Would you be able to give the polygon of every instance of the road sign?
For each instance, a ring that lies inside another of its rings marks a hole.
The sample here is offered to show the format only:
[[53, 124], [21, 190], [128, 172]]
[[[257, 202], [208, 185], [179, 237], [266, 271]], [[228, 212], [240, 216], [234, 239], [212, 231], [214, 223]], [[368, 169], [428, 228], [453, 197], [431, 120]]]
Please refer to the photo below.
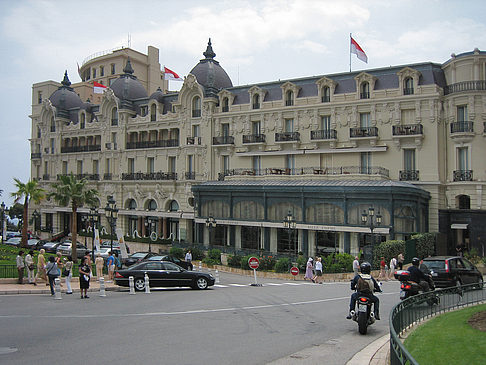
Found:
[[254, 257], [250, 257], [248, 260], [248, 264], [250, 268], [255, 270], [256, 269], [259, 267], [259, 262], [258, 258]]
[[290, 273], [294, 276], [297, 276], [299, 273], [299, 269], [297, 267], [293, 267], [290, 269]]

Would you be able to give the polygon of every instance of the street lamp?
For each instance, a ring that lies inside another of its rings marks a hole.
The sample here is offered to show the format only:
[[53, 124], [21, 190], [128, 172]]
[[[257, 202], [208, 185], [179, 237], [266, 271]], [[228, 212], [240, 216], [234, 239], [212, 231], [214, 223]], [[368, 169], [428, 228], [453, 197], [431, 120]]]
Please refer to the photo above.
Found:
[[116, 222], [118, 213], [118, 208], [116, 207], [116, 203], [112, 196], [108, 196], [106, 208], [105, 206], [105, 214], [111, 228], [111, 237], [110, 250], [112, 253], [113, 249], [113, 234], [115, 230], [116, 226]]
[[38, 220], [41, 218], [41, 214], [36, 210], [34, 210], [33, 214], [32, 212], [34, 227], [34, 232], [37, 236]]
[[155, 231], [156, 222], [157, 218], [155, 218], [148, 216], [145, 222], [146, 232], [148, 228], [149, 243], [149, 252], [151, 252], [151, 250], [152, 232], [156, 232]]
[[212, 229], [216, 228], [217, 224], [216, 220], [215, 219], [212, 215], [208, 215], [210, 216], [206, 219], [206, 227], [208, 228], [209, 232], [209, 244], [211, 244], [211, 235]]
[[295, 252], [297, 255], [297, 249], [296, 244], [295, 244], [293, 239], [291, 239], [292, 231], [296, 229], [296, 222], [294, 217], [290, 209], [287, 215], [284, 219], [283, 222], [284, 228], [288, 229], [288, 236], [289, 244], [294, 247]]
[[99, 220], [99, 216], [98, 211], [95, 207], [91, 207], [88, 214], [89, 219], [92, 230], [92, 262], [95, 262], [95, 240], [96, 236], [95, 229]]
[[5, 223], [6, 214], [8, 214], [8, 207], [6, 210], [5, 205], [5, 204], [3, 201], [0, 206], [1, 222], [1, 227], [2, 235], [1, 233], [2, 241], [3, 242], [4, 242], [6, 238], [6, 234]]
[[[382, 216], [379, 211], [375, 216], [375, 214], [374, 207], [370, 206], [367, 214], [365, 209], [361, 216], [361, 221], [364, 226], [367, 222], [369, 225], [372, 237], [372, 261], [374, 261], [375, 251], [375, 244], [374, 229], [381, 225], [382, 221]], [[369, 216], [369, 220], [368, 222], [368, 218]]]

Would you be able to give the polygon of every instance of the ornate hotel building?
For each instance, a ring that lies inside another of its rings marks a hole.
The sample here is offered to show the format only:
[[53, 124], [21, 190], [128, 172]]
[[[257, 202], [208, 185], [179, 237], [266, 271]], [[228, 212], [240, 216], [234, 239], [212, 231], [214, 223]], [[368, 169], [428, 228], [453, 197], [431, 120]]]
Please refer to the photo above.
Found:
[[[229, 252], [263, 251], [274, 254], [294, 254], [300, 250], [306, 255], [337, 251], [354, 254], [371, 245], [374, 240], [406, 239], [416, 232], [442, 232], [437, 249], [438, 253], [453, 253], [457, 242], [483, 251], [486, 238], [485, 182], [486, 178], [486, 53], [477, 50], [453, 56], [442, 65], [429, 62], [239, 86], [235, 86], [219, 63], [209, 41], [203, 59], [187, 74], [180, 92], [170, 92], [159, 62], [157, 49], [149, 46], [147, 55], [125, 48], [90, 57], [80, 67], [81, 83], [71, 84], [66, 73], [61, 84], [51, 81], [33, 84], [31, 173], [48, 191], [59, 175], [72, 173], [88, 179], [91, 187], [99, 190], [101, 214], [108, 196], [113, 196], [119, 209], [117, 225], [125, 234], [146, 236], [148, 221], [159, 236], [172, 239], [184, 245], [202, 244]], [[69, 229], [70, 208], [56, 206], [53, 201], [45, 201], [35, 208], [41, 213], [41, 228], [54, 234]], [[103, 94], [93, 94], [93, 81], [108, 86]], [[79, 209], [80, 226], [89, 206]], [[370, 218], [370, 206], [376, 215]]]

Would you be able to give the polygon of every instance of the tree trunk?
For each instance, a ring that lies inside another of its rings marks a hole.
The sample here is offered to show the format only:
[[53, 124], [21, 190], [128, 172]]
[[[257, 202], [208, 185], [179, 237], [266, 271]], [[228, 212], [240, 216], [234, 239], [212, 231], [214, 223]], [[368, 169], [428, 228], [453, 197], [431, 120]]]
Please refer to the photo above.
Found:
[[27, 242], [28, 240], [27, 234], [28, 222], [28, 210], [29, 196], [27, 195], [26, 194], [25, 198], [23, 210], [23, 217], [22, 232], [21, 245], [19, 245], [23, 248], [28, 248]]
[[72, 258], [74, 263], [77, 263], [77, 207], [74, 203], [72, 206], [72, 220], [71, 224], [72, 230], [72, 249], [71, 254], [72, 252]]

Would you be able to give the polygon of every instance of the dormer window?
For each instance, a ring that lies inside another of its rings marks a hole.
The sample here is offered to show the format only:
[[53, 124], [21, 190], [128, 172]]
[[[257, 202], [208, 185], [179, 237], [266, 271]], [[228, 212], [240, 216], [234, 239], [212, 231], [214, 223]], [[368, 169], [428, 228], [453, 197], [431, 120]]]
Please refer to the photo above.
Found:
[[118, 116], [117, 109], [116, 107], [112, 109], [111, 116], [111, 125], [113, 126], [117, 126], [118, 124]]
[[326, 86], [322, 88], [322, 101], [323, 103], [328, 102], [330, 102], [330, 88], [327, 86]]
[[404, 95], [412, 95], [414, 94], [413, 79], [410, 77], [409, 77], [405, 79], [404, 83], [404, 87], [403, 91]]
[[294, 94], [292, 90], [288, 90], [285, 95], [285, 105], [288, 106], [292, 106], [294, 105], [293, 101], [294, 97]]
[[222, 112], [228, 112], [229, 110], [229, 99], [226, 97], [223, 98], [222, 107]]
[[112, 64], [110, 65], [111, 67], [111, 75], [115, 75], [115, 70], [116, 72], [115, 65], [116, 64]]
[[148, 107], [146, 106], [141, 106], [140, 109], [140, 113], [142, 117], [143, 117], [147, 116], [148, 112]]
[[82, 115], [81, 113], [80, 128], [81, 129], [85, 129], [85, 125], [86, 117], [84, 113]]
[[55, 120], [54, 122], [54, 117], [51, 118], [50, 128], [50, 132], [54, 132], [56, 131]]
[[370, 91], [369, 83], [367, 82], [363, 82], [360, 86], [360, 99], [369, 99], [370, 97]]
[[157, 106], [154, 104], [152, 104], [150, 108], [151, 112], [150, 119], [152, 121], [156, 121], [156, 116]]
[[252, 105], [252, 109], [259, 109], [260, 107], [260, 95], [258, 94], [254, 94], [253, 96]]
[[195, 96], [193, 99], [192, 104], [192, 117], [194, 118], [201, 117], [201, 99], [199, 96]]

